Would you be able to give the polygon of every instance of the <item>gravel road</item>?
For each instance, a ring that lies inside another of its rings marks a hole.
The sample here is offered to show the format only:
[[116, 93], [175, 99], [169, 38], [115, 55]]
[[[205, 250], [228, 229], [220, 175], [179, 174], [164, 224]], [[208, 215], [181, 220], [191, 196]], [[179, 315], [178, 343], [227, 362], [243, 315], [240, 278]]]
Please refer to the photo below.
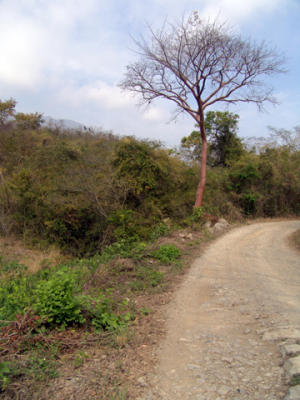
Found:
[[234, 229], [211, 244], [203, 256], [196, 260], [168, 308], [167, 315], [167, 334], [156, 354], [159, 360], [156, 372], [146, 379], [146, 393], [143, 399], [184, 400], [244, 400], [283, 399], [287, 391], [278, 344], [279, 340], [270, 340], [272, 334], [285, 329], [300, 328], [300, 254], [288, 246], [288, 236], [300, 227], [300, 220], [254, 224]]

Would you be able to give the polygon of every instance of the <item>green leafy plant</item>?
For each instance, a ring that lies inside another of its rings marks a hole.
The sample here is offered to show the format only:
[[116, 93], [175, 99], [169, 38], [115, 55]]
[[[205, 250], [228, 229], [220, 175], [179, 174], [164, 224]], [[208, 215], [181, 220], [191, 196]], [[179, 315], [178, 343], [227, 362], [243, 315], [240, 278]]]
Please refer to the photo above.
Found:
[[154, 258], [158, 260], [162, 263], [167, 265], [170, 264], [176, 260], [181, 256], [181, 253], [177, 246], [176, 246], [172, 244], [164, 244], [158, 249], [151, 254]]
[[147, 246], [145, 242], [137, 241], [126, 240], [122, 239], [105, 248], [102, 254], [102, 260], [105, 262], [112, 260], [115, 256], [120, 256], [124, 258], [128, 258], [139, 259], [143, 257]]
[[7, 261], [2, 257], [0, 255], [0, 273], [1, 277], [3, 275], [13, 277], [19, 276], [23, 274], [27, 271], [28, 267], [15, 261]]
[[125, 326], [129, 323], [133, 316], [128, 309], [128, 302], [126, 299], [121, 302], [116, 302], [114, 299], [110, 290], [107, 290], [106, 293], [100, 293], [96, 299], [94, 299], [88, 296], [85, 296], [85, 304], [91, 319], [91, 324], [97, 331], [102, 330], [108, 330], [112, 331], [120, 329], [120, 327]]
[[242, 202], [244, 210], [245, 215], [254, 215], [257, 209], [257, 203], [259, 196], [257, 193], [247, 192], [248, 193], [244, 193], [242, 197]]
[[45, 319], [50, 326], [57, 325], [64, 325], [81, 324], [85, 322], [85, 318], [83, 317], [80, 302], [76, 294], [79, 290], [74, 277], [70, 272], [63, 271], [59, 271], [48, 280], [41, 282], [37, 287], [35, 294], [36, 300], [34, 305], [34, 309], [38, 315]]
[[7, 386], [10, 381], [11, 367], [11, 363], [7, 362], [0, 362], [0, 389], [4, 390]]
[[167, 235], [170, 231], [170, 229], [166, 224], [162, 223], [158, 223], [160, 224], [156, 224], [153, 228], [150, 235], [150, 239], [154, 241], [155, 240], [162, 236]]
[[[26, 308], [30, 306], [33, 287], [34, 285], [34, 279], [30, 279], [26, 273], [27, 267], [14, 261], [7, 261], [3, 259], [0, 259], [0, 320], [5, 321], [14, 319], [17, 314], [22, 314]], [[4, 323], [0, 322], [0, 326]]]
[[192, 221], [195, 222], [200, 222], [202, 220], [204, 212], [203, 209], [203, 207], [194, 207], [193, 212], [191, 218]]

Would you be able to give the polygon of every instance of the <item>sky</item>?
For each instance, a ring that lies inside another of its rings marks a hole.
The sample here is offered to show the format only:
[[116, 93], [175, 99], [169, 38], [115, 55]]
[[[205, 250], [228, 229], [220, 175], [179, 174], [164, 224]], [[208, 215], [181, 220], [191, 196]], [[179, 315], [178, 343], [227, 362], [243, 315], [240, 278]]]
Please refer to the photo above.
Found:
[[[189, 135], [194, 128], [194, 122], [190, 116], [181, 116], [175, 122], [171, 121], [173, 106], [166, 101], [160, 100], [147, 109], [137, 107], [138, 99], [127, 93], [121, 92], [118, 85], [123, 78], [128, 64], [136, 60], [132, 38], [145, 34], [147, 23], [155, 29], [160, 27], [166, 19], [174, 20], [197, 10], [200, 17], [225, 21], [244, 38], [250, 38], [258, 43], [264, 41], [285, 55], [287, 73], [276, 76], [270, 81], [280, 105], [267, 105], [264, 113], [259, 112], [254, 105], [245, 104], [230, 106], [228, 111], [240, 114], [239, 135], [243, 137], [268, 135], [268, 127], [291, 129], [300, 123], [300, 0], [118, 0], [0, 0], [0, 100], [14, 98], [17, 102], [17, 112], [39, 112], [56, 119], [71, 119], [87, 126], [98, 127], [119, 134], [159, 140], [170, 147], [178, 146], [182, 137]], [[221, 103], [214, 109], [223, 110]]]

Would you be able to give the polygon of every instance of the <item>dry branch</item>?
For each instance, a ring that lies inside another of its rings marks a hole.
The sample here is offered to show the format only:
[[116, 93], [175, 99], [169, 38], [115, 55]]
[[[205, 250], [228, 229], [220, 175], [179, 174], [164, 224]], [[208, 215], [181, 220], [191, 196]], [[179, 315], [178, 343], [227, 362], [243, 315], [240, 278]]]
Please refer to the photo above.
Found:
[[203, 146], [202, 153], [200, 182], [197, 192], [195, 206], [201, 206], [204, 191], [206, 176], [207, 143], [204, 122], [204, 110], [218, 102], [233, 104], [240, 102], [255, 103], [261, 111], [265, 102], [276, 103], [272, 88], [268, 84], [269, 77], [273, 75], [284, 71], [282, 67], [284, 59], [277, 51], [271, 48], [264, 42], [259, 45], [234, 33], [226, 25], [216, 22], [206, 22], [200, 19], [198, 13], [194, 12], [189, 18], [183, 18], [181, 22], [173, 24], [165, 23], [158, 33], [148, 26], [150, 40], [135, 40], [139, 60], [127, 66], [127, 71], [120, 87], [140, 96], [141, 104], [150, 104], [154, 99], [163, 98], [174, 103], [176, 107], [175, 113], [187, 112], [195, 121], [200, 128]]

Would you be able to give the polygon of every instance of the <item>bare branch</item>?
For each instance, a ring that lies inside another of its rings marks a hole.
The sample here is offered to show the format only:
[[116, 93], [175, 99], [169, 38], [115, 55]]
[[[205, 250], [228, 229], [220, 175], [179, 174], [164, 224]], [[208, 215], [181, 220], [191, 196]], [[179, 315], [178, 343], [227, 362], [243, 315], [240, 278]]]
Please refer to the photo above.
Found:
[[127, 71], [124, 79], [120, 84], [121, 88], [132, 92], [140, 96], [142, 104], [148, 104], [158, 98], [164, 98], [176, 104], [176, 116], [181, 112], [186, 112], [196, 120], [200, 127], [202, 137], [205, 143], [206, 137], [204, 123], [204, 109], [218, 102], [235, 104], [240, 102], [255, 103], [260, 110], [267, 101], [276, 104], [276, 100], [272, 95], [272, 88], [268, 84], [269, 78], [278, 73], [285, 72], [282, 67], [284, 59], [276, 50], [272, 49], [264, 42], [258, 45], [248, 39], [244, 40], [238, 35], [234, 33], [224, 24], [202, 21], [195, 11], [188, 18], [184, 18], [179, 22], [173, 24], [165, 22], [160, 30], [156, 32], [148, 26], [150, 40], [135, 40], [139, 60], [127, 66]]
[[283, 72], [282, 66], [284, 59], [274, 50], [269, 48], [263, 41], [259, 46], [249, 40], [243, 40], [240, 36], [233, 33], [223, 24], [203, 22], [196, 13], [178, 23], [169, 25], [166, 21], [158, 32], [154, 32], [152, 28], [148, 26], [150, 37], [149, 42], [143, 38], [135, 43], [141, 60], [129, 65], [124, 79], [119, 86], [124, 89], [140, 95], [143, 103], [150, 103], [157, 98], [164, 98], [173, 102], [180, 108], [194, 116], [199, 113], [200, 108], [204, 109], [221, 100], [228, 103], [249, 102], [256, 103], [260, 109], [264, 102], [275, 102], [270, 89], [266, 83], [268, 77], [279, 72]]

